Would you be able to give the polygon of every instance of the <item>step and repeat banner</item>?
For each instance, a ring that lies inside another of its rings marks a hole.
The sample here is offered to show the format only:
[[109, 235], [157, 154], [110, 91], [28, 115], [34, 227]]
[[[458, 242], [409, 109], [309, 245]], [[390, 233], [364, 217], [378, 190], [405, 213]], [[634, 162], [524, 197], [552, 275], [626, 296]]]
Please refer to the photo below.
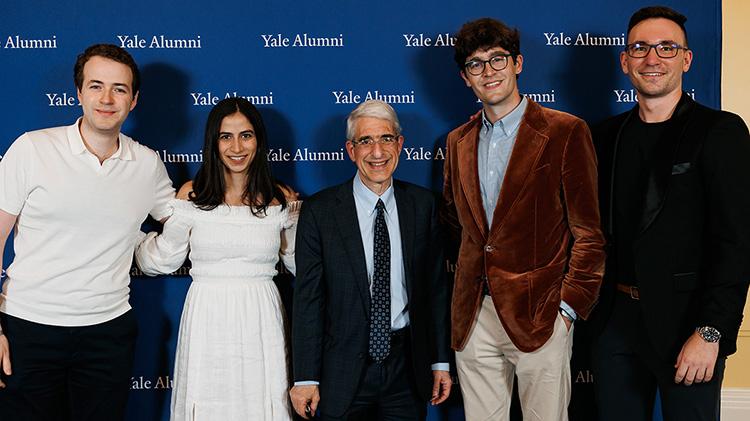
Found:
[[[632, 107], [638, 98], [618, 66], [629, 16], [650, 1], [604, 2], [600, 0], [451, 1], [439, 0], [430, 2], [341, 0], [295, 1], [221, 0], [208, 2], [159, 0], [119, 2], [95, 1], [10, 0], [0, 4], [0, 156], [23, 131], [70, 124], [81, 114], [71, 73], [76, 55], [93, 43], [112, 43], [127, 49], [139, 64], [143, 80], [138, 104], [122, 131], [159, 152], [176, 187], [193, 177], [201, 162], [204, 124], [211, 107], [225, 97], [244, 96], [258, 107], [267, 126], [271, 148], [269, 156], [275, 176], [294, 187], [303, 198], [353, 176], [355, 169], [345, 152], [345, 117], [358, 103], [378, 98], [392, 104], [401, 119], [405, 143], [396, 176], [440, 192], [447, 134], [482, 107], [461, 79], [453, 59], [453, 35], [467, 20], [490, 16], [520, 29], [524, 67], [519, 82], [522, 93], [545, 106], [573, 113], [592, 123]], [[131, 300], [141, 326], [128, 413], [130, 420], [168, 420], [174, 353], [181, 310], [189, 283], [188, 264], [173, 275], [147, 279], [134, 267]], [[687, 92], [700, 102], [716, 108], [720, 105], [721, 5], [719, 0], [661, 1], [686, 15], [693, 65], [684, 81]], [[573, 371], [572, 420], [593, 420], [590, 392], [593, 377], [588, 368], [585, 328], [577, 332]], [[439, 409], [431, 408], [428, 420], [463, 420], [459, 390], [455, 389], [453, 398]], [[277, 282], [289, 311], [293, 277], [282, 273]], [[3, 262], [6, 268], [13, 256], [9, 240]], [[456, 262], [450, 256], [444, 265], [452, 273]]]

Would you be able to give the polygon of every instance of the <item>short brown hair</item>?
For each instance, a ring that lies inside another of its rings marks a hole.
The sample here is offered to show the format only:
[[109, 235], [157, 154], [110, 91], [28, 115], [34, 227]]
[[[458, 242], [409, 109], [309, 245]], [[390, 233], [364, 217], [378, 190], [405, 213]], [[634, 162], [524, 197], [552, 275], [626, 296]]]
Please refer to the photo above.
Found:
[[459, 68], [463, 71], [466, 59], [475, 51], [479, 49], [488, 49], [496, 47], [500, 47], [506, 50], [511, 56], [515, 62], [517, 56], [520, 55], [520, 32], [515, 28], [511, 28], [499, 21], [491, 18], [481, 18], [464, 24], [456, 35], [455, 51], [454, 58]]
[[122, 48], [112, 44], [96, 44], [89, 47], [82, 53], [78, 55], [74, 68], [74, 82], [77, 89], [81, 91], [84, 77], [83, 70], [85, 65], [93, 56], [100, 56], [124, 64], [130, 68], [132, 75], [132, 93], [134, 97], [139, 92], [140, 84], [140, 74], [136, 63], [130, 54]]

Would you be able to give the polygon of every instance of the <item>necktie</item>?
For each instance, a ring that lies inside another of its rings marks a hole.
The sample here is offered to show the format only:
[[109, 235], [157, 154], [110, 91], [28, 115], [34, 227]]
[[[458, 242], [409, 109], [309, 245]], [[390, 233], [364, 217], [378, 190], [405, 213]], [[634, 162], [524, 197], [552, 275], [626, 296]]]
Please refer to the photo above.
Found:
[[388, 356], [390, 349], [390, 255], [390, 241], [384, 215], [384, 203], [379, 199], [376, 205], [377, 212], [374, 231], [374, 268], [372, 280], [370, 310], [369, 354], [374, 361], [381, 362]]

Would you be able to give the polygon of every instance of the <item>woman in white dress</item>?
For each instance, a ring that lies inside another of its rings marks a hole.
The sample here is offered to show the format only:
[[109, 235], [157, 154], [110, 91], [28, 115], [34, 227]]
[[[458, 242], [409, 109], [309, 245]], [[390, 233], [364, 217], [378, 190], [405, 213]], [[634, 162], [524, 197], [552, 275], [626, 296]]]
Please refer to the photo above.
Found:
[[294, 238], [299, 202], [292, 201], [291, 192], [274, 182], [267, 159], [268, 147], [266, 131], [259, 113], [251, 103], [241, 98], [228, 98], [218, 103], [209, 114], [205, 132], [204, 161], [194, 180], [183, 185], [173, 203], [174, 212], [166, 222], [161, 236], [152, 232], [145, 237], [136, 250], [136, 259], [143, 272], [150, 275], [171, 273], [182, 265], [189, 251], [192, 264], [190, 274], [193, 280], [187, 295], [181, 319], [175, 362], [171, 409], [171, 421], [289, 420], [287, 355], [283, 311], [279, 293], [272, 279], [277, 274], [276, 265], [280, 258], [290, 271], [294, 272]]

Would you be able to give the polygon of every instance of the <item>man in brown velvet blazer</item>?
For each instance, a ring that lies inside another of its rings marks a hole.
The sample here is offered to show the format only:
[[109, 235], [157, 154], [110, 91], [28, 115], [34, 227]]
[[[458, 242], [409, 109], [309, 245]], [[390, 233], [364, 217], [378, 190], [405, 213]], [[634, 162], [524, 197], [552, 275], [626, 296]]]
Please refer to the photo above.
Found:
[[518, 94], [517, 78], [523, 67], [518, 31], [487, 17], [465, 24], [457, 34], [455, 57], [462, 78], [484, 104], [480, 115], [448, 134], [444, 181], [445, 217], [448, 224], [461, 232], [452, 307], [452, 340], [467, 420], [508, 420], [514, 375], [518, 377], [521, 404], [525, 419], [566, 420], [570, 392], [570, 358], [572, 343], [572, 321], [587, 317], [596, 301], [604, 268], [604, 256], [597, 197], [596, 158], [587, 124], [572, 115], [544, 108]]

